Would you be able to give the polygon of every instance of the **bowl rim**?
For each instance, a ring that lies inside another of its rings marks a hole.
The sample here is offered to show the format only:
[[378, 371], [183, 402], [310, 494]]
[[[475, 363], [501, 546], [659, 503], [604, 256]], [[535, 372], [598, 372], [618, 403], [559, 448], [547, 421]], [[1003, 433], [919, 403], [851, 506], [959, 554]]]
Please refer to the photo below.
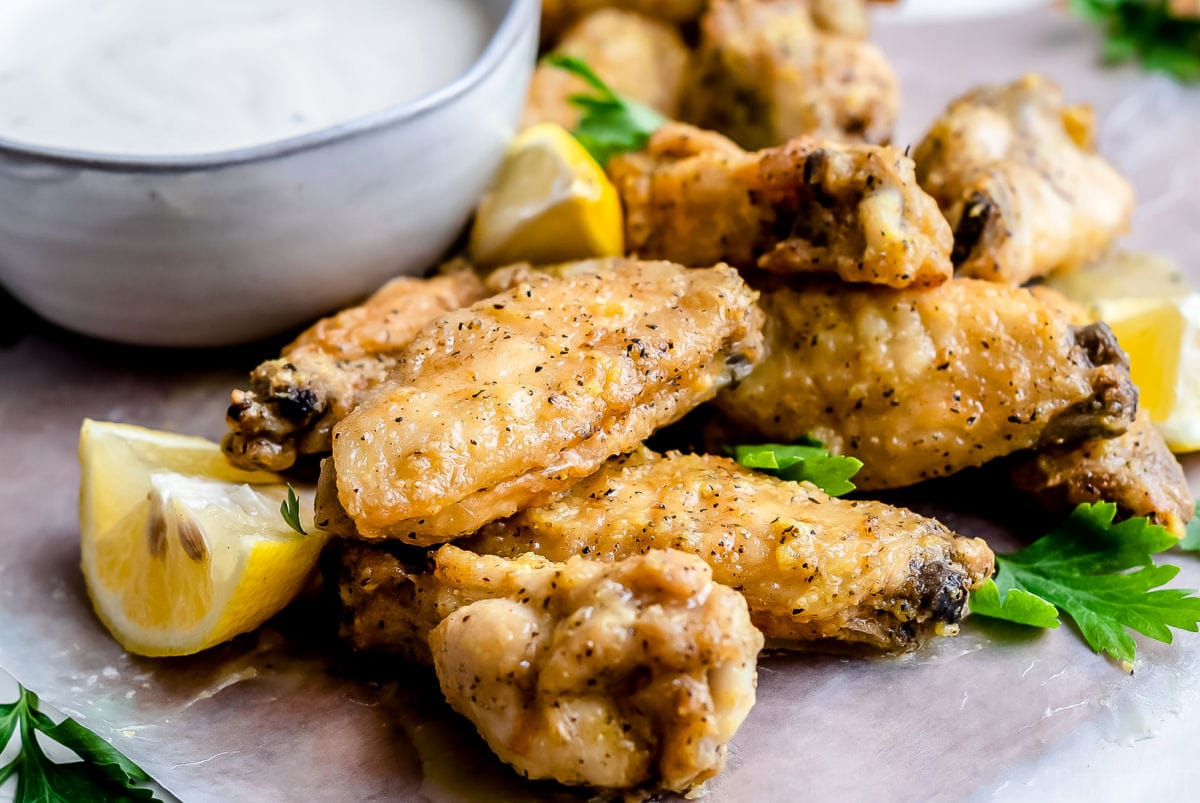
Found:
[[156, 155], [108, 154], [68, 148], [43, 147], [0, 136], [0, 158], [95, 170], [140, 173], [174, 173], [228, 167], [277, 159], [299, 152], [311, 150], [425, 115], [459, 98], [480, 83], [494, 70], [530, 27], [536, 30], [540, 17], [540, 0], [508, 0], [508, 6], [493, 35], [467, 71], [450, 83], [418, 98], [317, 130], [260, 144], [198, 154], [172, 154]]

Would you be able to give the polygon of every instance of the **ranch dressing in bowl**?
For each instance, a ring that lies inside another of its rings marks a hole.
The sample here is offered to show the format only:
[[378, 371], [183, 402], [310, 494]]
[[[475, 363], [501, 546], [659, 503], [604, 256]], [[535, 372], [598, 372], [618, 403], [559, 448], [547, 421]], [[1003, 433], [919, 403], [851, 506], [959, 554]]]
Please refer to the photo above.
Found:
[[98, 154], [149, 155], [191, 155], [219, 152], [273, 142], [333, 126], [416, 99], [449, 84], [464, 74], [483, 50], [492, 28], [476, 0], [79, 0], [0, 0], [0, 140]]

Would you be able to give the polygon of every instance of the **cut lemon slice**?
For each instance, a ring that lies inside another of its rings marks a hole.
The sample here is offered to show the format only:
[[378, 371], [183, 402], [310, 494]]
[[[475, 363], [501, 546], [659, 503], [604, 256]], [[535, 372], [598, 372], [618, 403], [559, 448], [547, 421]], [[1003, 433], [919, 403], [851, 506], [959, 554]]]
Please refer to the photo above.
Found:
[[1130, 360], [1132, 377], [1139, 390], [1139, 403], [1148, 413], [1173, 451], [1182, 452], [1200, 450], [1200, 294], [1194, 293], [1176, 298], [1130, 298], [1095, 301], [1096, 313], [1110, 326]]
[[1069, 298], [1083, 305], [1094, 305], [1106, 301], [1127, 299], [1174, 298], [1185, 296], [1193, 290], [1174, 260], [1156, 254], [1118, 251], [1107, 255], [1096, 262], [1081, 269], [1052, 275], [1045, 282]]
[[470, 240], [471, 257], [480, 265], [499, 265], [525, 261], [537, 264], [548, 264], [595, 257], [618, 256], [623, 253], [623, 218], [618, 193], [602, 169], [575, 138], [559, 125], [546, 123], [529, 127], [516, 138], [492, 186], [479, 205]]
[[291, 601], [309, 577], [328, 535], [312, 529], [311, 494], [301, 494], [301, 522], [308, 536], [293, 531], [279, 512], [287, 491], [277, 474], [241, 471], [228, 465], [217, 444], [202, 439], [127, 425], [84, 420], [80, 438], [81, 493], [80, 510], [82, 569], [96, 613], [124, 649], [147, 657], [192, 654], [257, 627]]

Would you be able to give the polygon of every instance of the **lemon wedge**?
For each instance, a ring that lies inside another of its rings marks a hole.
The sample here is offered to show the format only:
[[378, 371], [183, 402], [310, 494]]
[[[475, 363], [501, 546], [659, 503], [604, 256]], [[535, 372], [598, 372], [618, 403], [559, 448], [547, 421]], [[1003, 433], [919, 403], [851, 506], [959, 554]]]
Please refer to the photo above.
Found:
[[1157, 254], [1119, 251], [1107, 255], [1095, 263], [1080, 269], [1052, 275], [1045, 282], [1079, 304], [1088, 305], [1115, 299], [1175, 298], [1187, 295], [1192, 289], [1187, 280], [1172, 259]]
[[305, 585], [328, 535], [312, 529], [311, 494], [300, 502], [301, 522], [308, 535], [297, 534], [282, 518], [279, 507], [287, 491], [277, 474], [236, 470], [226, 462], [217, 444], [202, 439], [127, 425], [85, 420], [81, 429], [79, 452], [81, 472], [80, 514], [82, 569], [95, 611], [117, 641], [129, 652], [153, 657], [195, 653], [255, 628], [283, 608]]
[[1180, 297], [1103, 299], [1093, 303], [1098, 316], [1109, 325], [1130, 360], [1132, 377], [1139, 390], [1139, 403], [1148, 413], [1174, 452], [1200, 451], [1200, 294], [1192, 293]]
[[501, 265], [524, 261], [547, 264], [597, 257], [622, 255], [623, 251], [623, 217], [618, 193], [604, 171], [575, 138], [559, 125], [547, 123], [526, 128], [514, 141], [489, 192], [480, 203], [470, 238], [470, 257], [480, 265]]

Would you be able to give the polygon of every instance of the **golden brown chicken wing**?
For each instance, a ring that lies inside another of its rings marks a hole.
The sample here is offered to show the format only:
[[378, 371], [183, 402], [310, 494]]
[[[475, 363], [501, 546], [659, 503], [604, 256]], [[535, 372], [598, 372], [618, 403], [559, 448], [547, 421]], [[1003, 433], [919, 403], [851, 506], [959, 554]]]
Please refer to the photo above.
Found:
[[753, 620], [768, 638], [799, 642], [840, 641], [889, 650], [913, 648], [935, 633], [952, 632], [964, 613], [968, 592], [992, 573], [993, 555], [982, 540], [959, 537], [935, 520], [877, 502], [833, 499], [810, 484], [788, 482], [745, 469], [728, 459], [709, 455], [656, 454], [645, 449], [614, 459], [554, 502], [486, 526], [462, 546], [482, 553], [514, 556], [530, 551], [558, 561], [575, 554], [610, 562], [656, 549], [676, 549], [699, 556], [712, 566], [714, 580], [743, 592]]
[[626, 209], [626, 248], [644, 258], [661, 258], [699, 267], [725, 260], [741, 268], [756, 266], [779, 273], [835, 271], [843, 280], [902, 286], [936, 284], [951, 277], [952, 234], [936, 203], [917, 186], [911, 161], [891, 147], [794, 141], [784, 146], [748, 153], [720, 135], [681, 124], [668, 124], [652, 136], [646, 151], [615, 157], [608, 167]]
[[714, 583], [708, 565], [690, 554], [657, 550], [609, 564], [575, 557], [558, 564], [530, 554], [511, 559], [478, 555], [447, 545], [433, 554], [433, 570], [409, 568], [380, 547], [345, 544], [341, 590], [347, 616], [345, 633], [357, 649], [391, 646], [420, 661], [434, 664], [443, 692], [453, 707], [472, 721], [495, 752], [525, 776], [607, 788], [684, 791], [721, 771], [728, 743], [755, 701], [756, 656], [764, 641], [750, 621], [745, 600], [733, 590]]
[[1038, 497], [1048, 509], [1058, 512], [1066, 511], [1081, 503], [1106, 501], [1116, 503], [1120, 516], [1146, 516], [1178, 537], [1184, 536], [1187, 522], [1194, 516], [1195, 502], [1182, 467], [1144, 411], [1139, 411], [1129, 430], [1114, 438], [1089, 440], [1073, 448], [1065, 447], [1042, 450], [1017, 464], [1011, 473], [1015, 486]]
[[485, 295], [482, 284], [470, 267], [460, 266], [439, 277], [424, 279], [402, 277], [390, 281], [363, 303], [317, 322], [282, 350], [281, 357], [263, 363], [250, 374], [250, 390], [233, 389], [226, 419], [230, 430], [221, 444], [228, 460], [238, 468], [280, 471], [291, 467], [299, 457], [330, 452], [332, 427], [362, 402], [365, 397], [388, 376], [403, 349], [422, 327], [443, 313], [471, 304]]
[[[606, 8], [590, 13], [571, 26], [554, 48], [555, 52], [582, 58], [611, 88], [621, 94], [640, 101], [670, 118], [678, 117], [691, 54], [679, 33], [672, 25], [632, 12]], [[522, 127], [544, 122], [556, 123], [568, 129], [574, 128], [581, 112], [569, 103], [569, 96], [586, 90], [587, 86], [581, 79], [555, 67], [543, 64], [535, 69], [522, 119]]]
[[894, 488], [953, 473], [1020, 450], [1118, 435], [1128, 427], [1136, 408], [1136, 391], [1129, 378], [1127, 360], [1105, 325], [1073, 326], [1063, 312], [1024, 289], [972, 279], [956, 279], [934, 288], [900, 290], [824, 283], [764, 290], [760, 303], [767, 315], [768, 358], [743, 382], [721, 394], [717, 403], [743, 437], [790, 442], [809, 434], [825, 443], [833, 451], [857, 456], [866, 464], [854, 482], [867, 489]]
[[570, 24], [581, 17], [602, 8], [612, 8], [635, 12], [642, 15], [673, 23], [683, 23], [698, 18], [708, 4], [708, 0], [542, 0], [541, 33], [543, 42], [554, 42]]
[[337, 479], [318, 488], [318, 520], [337, 528], [342, 510], [355, 523], [356, 535], [369, 539], [396, 538], [421, 546], [447, 541], [527, 506], [540, 503], [597, 469], [607, 458], [633, 448], [656, 429], [675, 420], [732, 381], [746, 375], [762, 355], [761, 313], [755, 305], [756, 294], [727, 265], [694, 271], [669, 263], [616, 259], [568, 264], [554, 274], [525, 271], [512, 289], [439, 319], [414, 340], [398, 363], [391, 384], [335, 427], [333, 457], [323, 468]]
[[1099, 256], [1128, 225], [1134, 200], [1131, 185], [1093, 149], [1092, 114], [1089, 107], [1065, 105], [1059, 86], [1037, 74], [1030, 74], [1009, 85], [980, 87], [954, 101], [913, 152], [921, 185], [938, 200], [955, 230], [954, 261], [964, 275], [1016, 284], [1056, 271], [1074, 268]]
[[714, 0], [701, 22], [701, 38], [694, 75], [684, 101], [684, 120], [722, 132], [749, 149], [774, 146], [800, 136], [881, 143], [889, 141], [899, 109], [899, 81], [880, 50], [862, 39], [866, 26], [861, 2], [807, 2], [803, 0]]

